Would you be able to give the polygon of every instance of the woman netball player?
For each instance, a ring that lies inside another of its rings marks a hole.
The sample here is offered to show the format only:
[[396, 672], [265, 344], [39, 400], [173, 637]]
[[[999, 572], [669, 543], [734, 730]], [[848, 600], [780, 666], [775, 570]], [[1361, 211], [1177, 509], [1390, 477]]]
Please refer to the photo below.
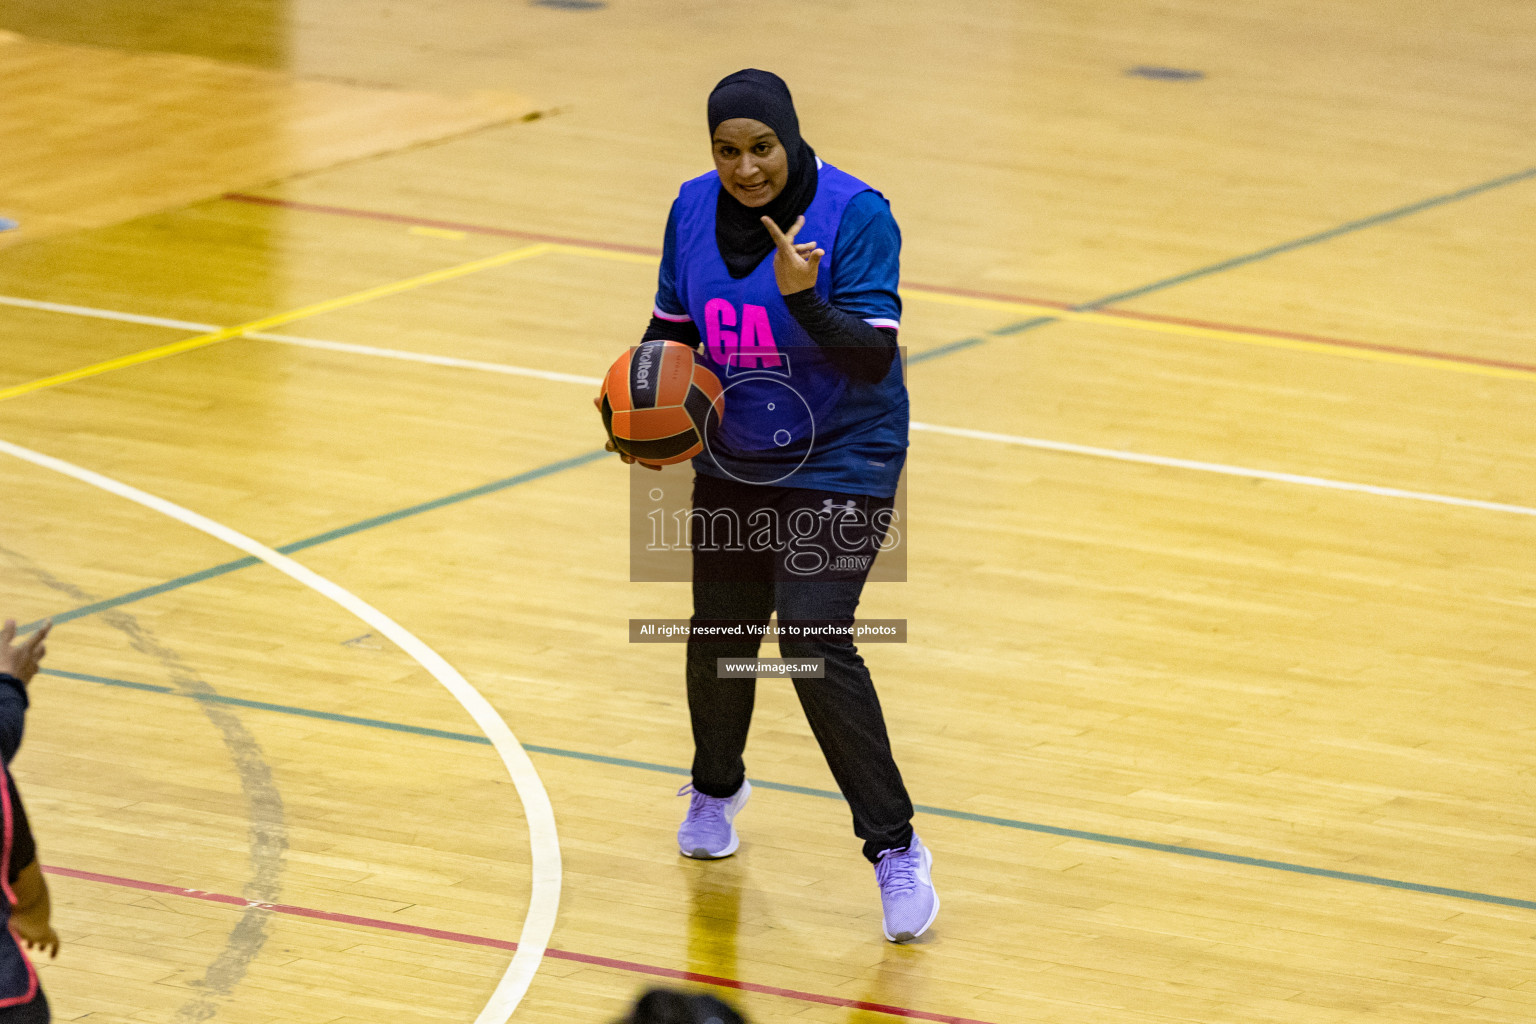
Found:
[[[709, 96], [707, 116], [716, 171], [684, 183], [668, 218], [654, 314], [643, 340], [671, 339], [692, 345], [725, 386], [725, 415], [704, 453], [694, 459], [693, 623], [761, 624], [775, 611], [780, 624], [851, 624], [873, 556], [885, 537], [907, 445], [908, 399], [897, 349], [899, 231], [883, 197], [863, 182], [819, 160], [802, 138], [788, 87], [775, 75], [750, 68], [724, 78]], [[854, 829], [876, 871], [886, 938], [903, 943], [930, 927], [940, 906], [930, 878], [932, 856], [911, 828], [913, 808], [893, 758], [878, 697], [851, 638], [820, 636], [779, 642], [786, 659], [823, 659], [825, 678], [795, 678], [794, 686], [810, 725], [852, 813]], [[755, 679], [719, 679], [715, 659], [756, 657], [759, 639], [689, 640], [685, 675], [695, 747], [689, 809], [677, 835], [683, 855], [701, 859], [725, 858], [739, 847], [733, 822], [751, 794], [742, 760], [755, 698]]]

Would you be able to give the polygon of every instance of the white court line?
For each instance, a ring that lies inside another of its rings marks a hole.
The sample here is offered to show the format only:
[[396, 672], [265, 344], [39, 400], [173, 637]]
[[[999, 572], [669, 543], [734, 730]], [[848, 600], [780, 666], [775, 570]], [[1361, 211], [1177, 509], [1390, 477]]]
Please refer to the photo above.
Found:
[[42, 453], [0, 440], [0, 452], [60, 473], [159, 512], [218, 539], [262, 561], [345, 608], [393, 642], [437, 679], [466, 709], [499, 754], [515, 786], [527, 818], [532, 856], [532, 885], [529, 907], [511, 963], [474, 1024], [505, 1024], [526, 993], [544, 957], [557, 915], [562, 875], [561, 856], [552, 805], [529, 756], [494, 708], [457, 670], [429, 646], [384, 613], [328, 579], [239, 532], [185, 508], [108, 477]]
[[192, 331], [198, 333], [207, 333], [223, 329], [218, 325], [204, 324], [69, 304], [64, 304], [0, 295], [0, 305], [86, 317]]
[[1137, 453], [1034, 438], [915, 422], [911, 422], [911, 429], [972, 439], [1109, 459], [1315, 487], [1436, 503], [1483, 510], [1536, 516], [1536, 508], [1423, 492], [1222, 464]]
[[[426, 364], [549, 380], [558, 382], [600, 385], [602, 379], [511, 365], [411, 352], [268, 332], [250, 332], [243, 337], [315, 349], [417, 362]], [[78, 316], [205, 333], [222, 330], [222, 326], [68, 304], [64, 304], [0, 295], [0, 305]]]
[[337, 342], [264, 332], [252, 332], [244, 337], [309, 348], [408, 361], [426, 364], [542, 379], [566, 383], [600, 385], [602, 379], [510, 365], [419, 353], [348, 343]]
[[[1081, 445], [1070, 443], [912, 421], [910, 429], [971, 439], [1114, 460], [1264, 480], [1500, 512], [1536, 516], [1536, 508], [1303, 475]], [[485, 363], [365, 346], [254, 334], [250, 337], [265, 337], [313, 347], [452, 367], [518, 374], [593, 386], [601, 386], [601, 378], [552, 373], [503, 364]]]
[[[1167, 457], [912, 421], [911, 429], [977, 440], [1143, 464], [1279, 482], [1490, 511], [1536, 516], [1536, 508], [1446, 495], [1223, 464]], [[445, 366], [599, 386], [602, 379], [493, 363], [489, 363], [282, 335], [253, 334], [249, 337], [317, 348]], [[68, 306], [0, 296], [0, 304], [199, 331], [214, 331], [219, 327], [76, 306]]]

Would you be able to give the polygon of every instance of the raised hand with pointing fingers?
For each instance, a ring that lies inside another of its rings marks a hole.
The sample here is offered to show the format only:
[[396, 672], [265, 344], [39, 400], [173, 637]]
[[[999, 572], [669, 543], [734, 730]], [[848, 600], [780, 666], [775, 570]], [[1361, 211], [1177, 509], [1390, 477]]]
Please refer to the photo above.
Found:
[[48, 622], [19, 644], [13, 646], [12, 642], [16, 637], [17, 623], [12, 619], [6, 619], [0, 630], [0, 674], [11, 675], [25, 684], [30, 682], [46, 652], [45, 641], [53, 622]]
[[786, 234], [770, 217], [764, 215], [761, 219], [775, 243], [774, 271], [779, 290], [782, 295], [790, 295], [815, 287], [821, 260], [825, 253], [815, 241], [796, 243], [794, 239], [805, 223], [805, 216], [799, 216]]

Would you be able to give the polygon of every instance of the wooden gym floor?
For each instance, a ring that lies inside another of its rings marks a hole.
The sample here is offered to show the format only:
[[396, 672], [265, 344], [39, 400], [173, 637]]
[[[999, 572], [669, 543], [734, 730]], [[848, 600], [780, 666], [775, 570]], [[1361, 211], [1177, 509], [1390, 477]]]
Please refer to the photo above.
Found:
[[[653, 0], [395, 3], [21, 0], [0, 11], [0, 215], [21, 222], [0, 244], [0, 614], [59, 623], [16, 771], [50, 872], [64, 952], [41, 972], [59, 1020], [162, 1022], [610, 1021], [643, 986], [692, 974], [764, 1022], [1519, 1022], [1536, 1014], [1536, 238], [1535, 11], [1528, 3], [1068, 2], [677, 4]], [[876, 888], [788, 687], [762, 684], [741, 853], [721, 863], [684, 862], [672, 844], [689, 744], [677, 646], [627, 644], [629, 617], [686, 615], [686, 585], [627, 583], [625, 471], [601, 452], [591, 383], [645, 323], [666, 207], [679, 181], [708, 169], [702, 102], [718, 76], [749, 64], [783, 73], [819, 154], [882, 187], [902, 224], [914, 434], [909, 464], [910, 582], [870, 586], [865, 614], [910, 621], [910, 643], [866, 647], [935, 865], [944, 911], [925, 941], [897, 948], [880, 939]]]

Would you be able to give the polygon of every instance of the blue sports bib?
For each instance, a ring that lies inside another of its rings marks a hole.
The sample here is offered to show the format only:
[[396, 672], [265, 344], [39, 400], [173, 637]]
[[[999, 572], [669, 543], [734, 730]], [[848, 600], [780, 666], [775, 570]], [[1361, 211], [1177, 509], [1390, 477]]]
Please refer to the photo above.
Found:
[[[695, 471], [753, 484], [786, 486], [889, 497], [895, 493], [907, 446], [908, 399], [899, 358], [881, 383], [856, 382], [832, 365], [791, 315], [778, 290], [771, 253], [746, 278], [732, 279], [719, 253], [715, 237], [715, 211], [721, 184], [713, 171], [683, 184], [674, 211], [677, 218], [677, 295], [703, 337], [699, 360], [719, 376], [724, 390], [724, 418], [702, 454], [694, 459]], [[815, 241], [825, 252], [815, 288], [828, 299], [837, 257], [835, 242], [844, 209], [855, 196], [871, 189], [863, 182], [825, 163], [819, 167], [817, 189], [796, 242]]]

